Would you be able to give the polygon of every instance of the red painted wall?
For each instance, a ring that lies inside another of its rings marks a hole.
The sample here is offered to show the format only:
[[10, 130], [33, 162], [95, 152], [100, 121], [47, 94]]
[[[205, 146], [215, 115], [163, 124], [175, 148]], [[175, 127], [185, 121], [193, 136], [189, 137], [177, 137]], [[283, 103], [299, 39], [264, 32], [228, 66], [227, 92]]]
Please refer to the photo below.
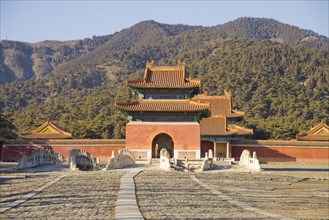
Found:
[[252, 154], [254, 150], [255, 151], [260, 162], [300, 162], [305, 161], [322, 162], [329, 161], [329, 146], [322, 142], [313, 142], [287, 141], [259, 141], [257, 144], [257, 141], [241, 141], [237, 142], [231, 142], [232, 150], [232, 157], [239, 161], [242, 151], [247, 148]]
[[143, 122], [129, 122], [126, 126], [126, 148], [131, 149], [145, 149], [150, 150], [152, 146], [152, 142], [155, 136], [161, 133], [168, 134], [173, 139], [174, 145], [174, 150], [200, 150], [200, 127], [198, 123], [167, 123], [161, 122], [157, 123]]
[[76, 149], [81, 149], [85, 150], [91, 154], [95, 157], [100, 158], [101, 162], [104, 163], [106, 162], [106, 164], [108, 160], [111, 156], [113, 150], [115, 153], [115, 155], [117, 155], [119, 150], [123, 148], [125, 148], [125, 146], [105, 146], [107, 145], [101, 146], [86, 146], [80, 145], [82, 146], [52, 146], [54, 152], [58, 153], [64, 156], [67, 161], [68, 159], [68, 157], [71, 150]]
[[[62, 155], [67, 160], [70, 151], [74, 149], [84, 149], [95, 157], [100, 158], [102, 163], [106, 163], [111, 156], [113, 149], [117, 155], [119, 149], [125, 148], [125, 142], [128, 149], [143, 149], [150, 150], [153, 138], [159, 133], [166, 133], [172, 137], [174, 141], [174, 149], [177, 150], [201, 150], [202, 155], [208, 148], [211, 148], [212, 142], [203, 142], [200, 148], [199, 127], [194, 125], [175, 126], [169, 126], [151, 125], [147, 126], [135, 125], [128, 123], [127, 130], [127, 140], [98, 140], [92, 140], [88, 139], [82, 140], [67, 140], [45, 141], [33, 141], [9, 140], [2, 146], [2, 157], [4, 161], [17, 161], [22, 157], [23, 152], [28, 156], [38, 148], [48, 148]], [[282, 161], [300, 161], [329, 162], [329, 142], [279, 141], [270, 140], [268, 141], [256, 141], [244, 140], [242, 141], [235, 141], [231, 142], [232, 157], [239, 161], [242, 150], [247, 149], [251, 152], [256, 151], [258, 158], [261, 162]]]
[[106, 163], [111, 156], [113, 150], [117, 156], [119, 150], [125, 147], [125, 140], [120, 141], [123, 143], [104, 143], [104, 141], [93, 141], [94, 145], [90, 143], [90, 140], [79, 140], [78, 143], [73, 144], [69, 141], [65, 141], [61, 144], [60, 141], [56, 141], [56, 143], [43, 142], [33, 143], [35, 142], [23, 143], [7, 143], [3, 146], [2, 153], [2, 157], [4, 161], [17, 161], [21, 158], [24, 152], [28, 157], [35, 150], [39, 148], [50, 149], [57, 153], [61, 154], [67, 162], [70, 151], [74, 149], [84, 149], [95, 157], [100, 158], [101, 163]]

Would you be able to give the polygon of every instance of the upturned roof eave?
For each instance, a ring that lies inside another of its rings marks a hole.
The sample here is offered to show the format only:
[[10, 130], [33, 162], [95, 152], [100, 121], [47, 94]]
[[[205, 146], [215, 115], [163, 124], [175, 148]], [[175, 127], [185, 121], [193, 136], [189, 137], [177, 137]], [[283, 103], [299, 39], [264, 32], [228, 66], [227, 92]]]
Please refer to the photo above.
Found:
[[195, 85], [176, 86], [168, 85], [141, 85], [127, 84], [127, 86], [131, 88], [142, 89], [189, 89], [200, 88], [201, 86], [201, 84]]
[[297, 140], [304, 141], [329, 141], [329, 136], [327, 135], [298, 135], [296, 136]]
[[65, 135], [61, 134], [55, 135], [43, 134], [45, 135], [39, 134], [30, 134], [24, 135], [20, 134], [19, 137], [23, 139], [33, 140], [36, 139], [34, 140], [43, 139], [71, 139], [74, 137], [71, 135]]
[[[138, 100], [122, 102], [115, 102], [115, 107], [121, 110], [128, 112], [142, 112], [140, 111], [147, 112], [195, 112], [210, 111], [210, 107], [209, 104], [201, 104], [193, 101], [187, 100], [148, 100], [140, 99]], [[137, 106], [139, 105], [145, 105], [143, 106]]]
[[123, 111], [130, 112], [196, 112], [209, 111], [209, 109], [207, 108], [203, 109], [191, 110], [182, 109], [184, 110], [172, 109], [174, 110], [157, 109], [129, 109], [123, 108], [119, 106], [117, 106], [117, 108]]

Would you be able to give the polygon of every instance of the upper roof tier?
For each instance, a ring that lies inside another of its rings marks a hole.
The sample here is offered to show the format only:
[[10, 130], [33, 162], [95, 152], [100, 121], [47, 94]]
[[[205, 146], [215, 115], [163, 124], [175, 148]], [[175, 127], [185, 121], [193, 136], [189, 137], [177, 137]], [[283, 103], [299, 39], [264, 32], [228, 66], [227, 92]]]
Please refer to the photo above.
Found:
[[197, 88], [201, 86], [200, 80], [195, 79], [187, 78], [185, 72], [185, 63], [179, 61], [177, 66], [154, 66], [154, 61], [150, 61], [152, 62], [147, 62], [146, 67], [143, 78], [131, 79], [126, 81], [127, 86], [137, 88], [151, 88], [174, 89], [188, 89]]
[[71, 133], [69, 133], [60, 128], [56, 125], [49, 121], [46, 121], [45, 123], [30, 132], [20, 133], [20, 135], [19, 136], [24, 139], [68, 139], [73, 138]]
[[118, 108], [122, 110], [129, 111], [135, 111], [156, 112], [198, 112], [211, 109], [208, 103], [200, 103], [188, 100], [151, 100], [139, 99], [141, 100], [126, 102], [116, 102], [115, 105]]

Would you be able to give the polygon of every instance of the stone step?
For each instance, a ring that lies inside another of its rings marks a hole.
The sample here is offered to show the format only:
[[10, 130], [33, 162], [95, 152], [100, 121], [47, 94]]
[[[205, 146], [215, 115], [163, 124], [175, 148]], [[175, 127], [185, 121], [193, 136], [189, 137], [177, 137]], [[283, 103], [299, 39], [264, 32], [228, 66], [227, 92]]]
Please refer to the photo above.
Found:
[[193, 171], [201, 169], [203, 160], [201, 159], [194, 159], [192, 160], [188, 160], [188, 163], [185, 162], [185, 160], [177, 160], [177, 167], [174, 168], [177, 170], [186, 171], [186, 172], [190, 171], [194, 172]]
[[[196, 159], [192, 160], [188, 160], [188, 163], [191, 165], [197, 165], [202, 164], [203, 160], [204, 159]], [[184, 162], [185, 164], [185, 161]]]
[[231, 165], [233, 163], [230, 161], [213, 161], [214, 165], [221, 166]]
[[150, 164], [153, 165], [160, 165], [160, 158], [152, 158]]

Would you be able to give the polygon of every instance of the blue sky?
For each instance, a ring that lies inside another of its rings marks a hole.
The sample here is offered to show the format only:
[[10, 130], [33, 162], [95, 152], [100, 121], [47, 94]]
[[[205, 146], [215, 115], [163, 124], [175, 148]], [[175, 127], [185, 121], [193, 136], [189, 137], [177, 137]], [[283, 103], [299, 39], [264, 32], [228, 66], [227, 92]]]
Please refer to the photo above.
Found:
[[71, 40], [82, 39], [96, 35], [104, 35], [113, 33], [129, 27], [143, 20], [154, 20], [161, 23], [211, 26], [225, 23], [238, 18], [247, 16], [252, 17], [261, 17], [272, 18], [284, 23], [297, 26], [304, 29], [310, 29], [321, 35], [329, 36], [329, 26], [328, 22], [329, 0], [295, 1], [198, 1], [136, 1], [86, 1], [63, 1], [55, 0], [51, 1], [7, 0], [1, 0], [1, 39], [15, 40], [29, 42], [37, 42], [45, 40]]

